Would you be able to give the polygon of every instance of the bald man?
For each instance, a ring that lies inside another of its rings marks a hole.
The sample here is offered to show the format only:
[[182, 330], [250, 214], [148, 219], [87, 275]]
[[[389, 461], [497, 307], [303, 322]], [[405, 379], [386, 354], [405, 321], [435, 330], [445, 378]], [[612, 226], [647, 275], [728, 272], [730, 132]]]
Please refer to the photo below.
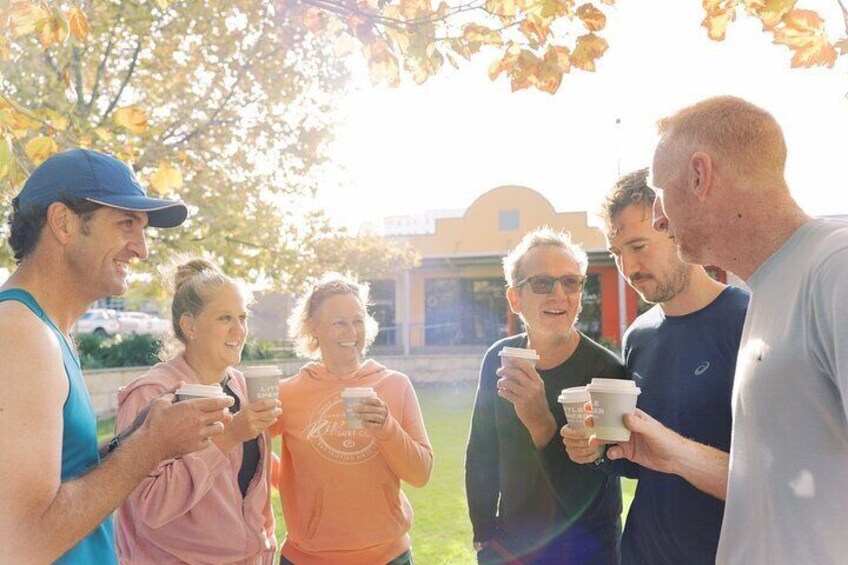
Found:
[[[794, 201], [783, 175], [787, 152], [780, 126], [768, 112], [744, 100], [727, 96], [704, 100], [659, 121], [660, 140], [655, 152], [650, 183], [658, 195], [654, 205], [654, 226], [675, 240], [679, 256], [687, 262], [717, 265], [743, 278], [753, 291], [741, 341], [732, 402], [733, 422], [726, 507], [716, 563], [843, 563], [848, 555], [848, 540], [841, 522], [848, 511], [848, 258], [848, 223], [810, 217]], [[660, 428], [631, 417], [627, 420], [639, 441], [659, 453], [674, 454], [676, 440]], [[685, 449], [677, 457], [694, 466], [700, 462]], [[620, 447], [609, 450], [617, 457]]]

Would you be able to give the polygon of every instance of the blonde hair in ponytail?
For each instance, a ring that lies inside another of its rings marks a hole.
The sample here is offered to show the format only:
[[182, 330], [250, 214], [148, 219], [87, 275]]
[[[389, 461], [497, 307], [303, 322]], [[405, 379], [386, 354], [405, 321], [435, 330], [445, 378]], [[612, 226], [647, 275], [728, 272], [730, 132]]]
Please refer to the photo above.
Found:
[[181, 328], [180, 321], [183, 315], [188, 314], [195, 317], [204, 309], [210, 298], [215, 292], [228, 285], [234, 286], [240, 289], [247, 299], [249, 305], [252, 301], [252, 295], [241, 282], [234, 279], [225, 274], [219, 267], [210, 261], [202, 258], [181, 256], [169, 268], [170, 273], [163, 278], [172, 278], [174, 282], [174, 290], [171, 308], [171, 323], [174, 339], [169, 340], [170, 343], [163, 343], [160, 356], [163, 360], [174, 356], [188, 341]]

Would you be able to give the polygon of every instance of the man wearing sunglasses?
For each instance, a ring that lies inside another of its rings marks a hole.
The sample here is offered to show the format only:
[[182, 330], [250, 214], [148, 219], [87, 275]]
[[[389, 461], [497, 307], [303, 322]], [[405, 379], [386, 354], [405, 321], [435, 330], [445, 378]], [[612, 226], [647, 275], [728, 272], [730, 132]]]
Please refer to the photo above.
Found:
[[[504, 273], [508, 284], [506, 294], [510, 309], [521, 317], [527, 332], [495, 343], [486, 354], [481, 369], [466, 457], [466, 489], [478, 563], [555, 563], [611, 565], [618, 563], [621, 503], [620, 481], [591, 466], [574, 464], [560, 447], [557, 431], [566, 422], [557, 398], [563, 388], [585, 385], [594, 377], [624, 378], [623, 367], [615, 355], [582, 334], [575, 328], [589, 261], [585, 253], [564, 234], [545, 228], [527, 234], [504, 260]], [[518, 359], [508, 368], [502, 368], [498, 354], [504, 347], [533, 348], [539, 357], [537, 364]]]
[[[651, 443], [640, 442], [640, 434], [633, 434], [631, 441], [610, 450], [610, 458], [625, 457], [617, 461], [604, 462], [602, 447], [565, 427], [561, 432], [568, 453], [576, 463], [597, 463], [612, 475], [639, 479], [637, 490], [627, 517], [621, 547], [623, 565], [714, 564], [722, 522], [731, 431], [731, 397], [735, 363], [749, 296], [745, 291], [724, 285], [712, 279], [701, 266], [687, 264], [678, 257], [675, 244], [666, 234], [653, 229], [651, 211], [656, 194], [647, 186], [647, 168], [623, 176], [608, 195], [602, 210], [606, 240], [619, 271], [643, 299], [655, 306], [637, 318], [624, 336], [623, 350], [627, 373], [641, 389], [635, 422], [659, 431], [673, 444], [672, 459], [659, 466], [654, 463], [665, 455]], [[698, 465], [686, 467], [678, 457], [689, 452]]]

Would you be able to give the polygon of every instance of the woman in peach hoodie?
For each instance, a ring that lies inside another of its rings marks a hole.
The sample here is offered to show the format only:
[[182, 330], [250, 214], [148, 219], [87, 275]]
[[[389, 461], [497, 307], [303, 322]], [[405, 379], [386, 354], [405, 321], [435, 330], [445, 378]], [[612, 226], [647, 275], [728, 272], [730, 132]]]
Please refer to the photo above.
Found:
[[[400, 480], [418, 488], [427, 483], [433, 466], [433, 457], [414, 390], [407, 376], [369, 360], [363, 362], [361, 355], [377, 334], [377, 324], [367, 313], [368, 287], [333, 272], [323, 277], [299, 303], [289, 321], [301, 355], [321, 359], [304, 366], [295, 377], [281, 382], [280, 396], [283, 412], [270, 432], [283, 435], [278, 480], [287, 530], [280, 564], [313, 565], [354, 564], [358, 565], [413, 564], [408, 533], [412, 520], [412, 509], [400, 486]], [[376, 394], [353, 409], [362, 422], [362, 429], [350, 429], [346, 424], [341, 394], [346, 387], [370, 387]]]
[[116, 523], [116, 543], [119, 560], [121, 564], [273, 564], [276, 548], [273, 514], [269, 497], [272, 456], [268, 434], [264, 432], [280, 413], [278, 400], [267, 400], [248, 404], [244, 376], [232, 367], [239, 363], [247, 332], [247, 292], [208, 261], [192, 260], [178, 267], [172, 308], [173, 330], [185, 349], [168, 362], [159, 364], [119, 392], [116, 429], [120, 430], [129, 425], [150, 400], [176, 388], [180, 383], [209, 385], [220, 384], [224, 392], [234, 398], [233, 419], [206, 449], [163, 463], [145, 479], [118, 509]]

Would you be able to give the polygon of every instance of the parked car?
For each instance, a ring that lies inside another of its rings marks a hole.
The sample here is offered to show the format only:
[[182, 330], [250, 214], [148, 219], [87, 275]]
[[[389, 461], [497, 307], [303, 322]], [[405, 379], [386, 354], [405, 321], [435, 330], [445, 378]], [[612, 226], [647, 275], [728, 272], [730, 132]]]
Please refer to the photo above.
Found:
[[105, 337], [108, 336], [113, 336], [120, 332], [120, 323], [117, 316], [117, 312], [112, 309], [90, 309], [76, 322], [73, 334], [92, 334]]
[[136, 334], [149, 334], [160, 335], [168, 332], [169, 328], [169, 322], [156, 316], [141, 312], [117, 312], [117, 317], [120, 327], [120, 333], [125, 335]]

